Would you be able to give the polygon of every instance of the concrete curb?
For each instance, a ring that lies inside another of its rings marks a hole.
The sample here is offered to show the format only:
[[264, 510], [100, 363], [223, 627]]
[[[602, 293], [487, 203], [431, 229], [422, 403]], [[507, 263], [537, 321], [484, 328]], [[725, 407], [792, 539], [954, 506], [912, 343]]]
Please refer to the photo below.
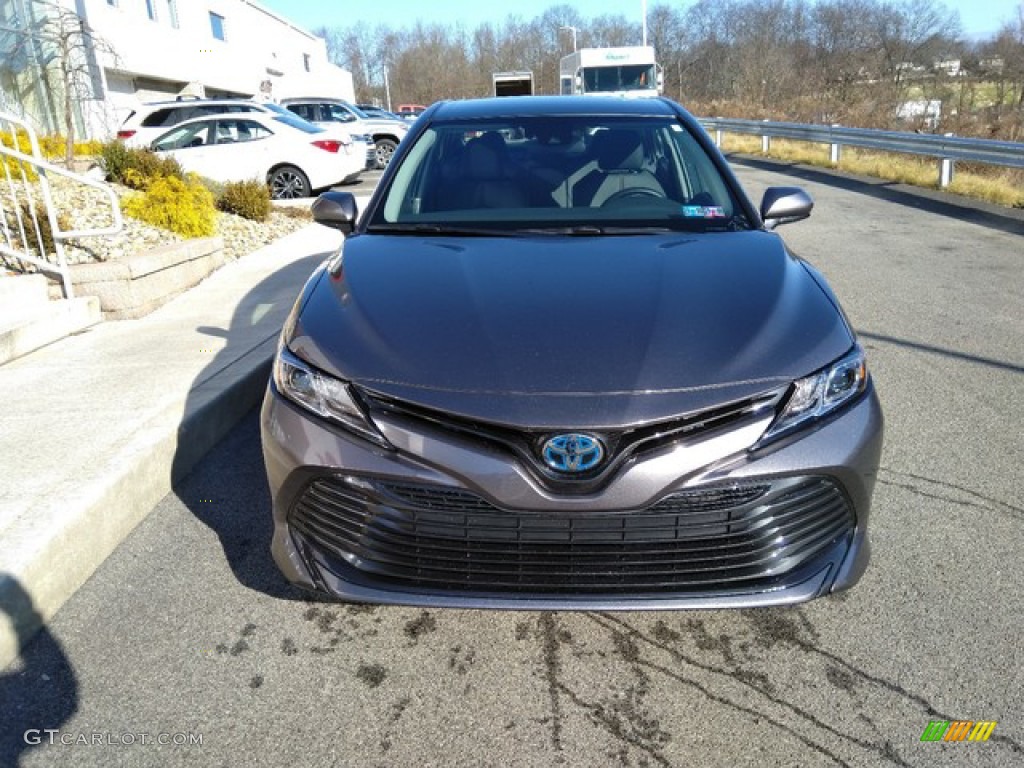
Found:
[[0, 652], [0, 669], [7, 666], [114, 550], [196, 464], [263, 397], [281, 326], [310, 273], [343, 242], [339, 232], [312, 224], [217, 270], [200, 284], [142, 319], [100, 323], [91, 332], [68, 338], [0, 367], [0, 395], [8, 405], [4, 431], [0, 431], [0, 455], [4, 455], [0, 488]]
[[262, 398], [277, 342], [276, 334], [193, 389], [188, 404], [173, 404], [138, 430], [131, 442], [103, 466], [98, 466], [91, 482], [84, 482], [71, 498], [53, 498], [50, 512], [58, 514], [60, 522], [42, 542], [38, 540], [38, 530], [32, 530], [32, 547], [17, 547], [18, 542], [5, 538], [18, 555], [9, 572], [0, 574], [0, 603], [9, 621], [0, 622], [0, 669], [15, 661], [21, 648], [91, 575], [185, 474]]

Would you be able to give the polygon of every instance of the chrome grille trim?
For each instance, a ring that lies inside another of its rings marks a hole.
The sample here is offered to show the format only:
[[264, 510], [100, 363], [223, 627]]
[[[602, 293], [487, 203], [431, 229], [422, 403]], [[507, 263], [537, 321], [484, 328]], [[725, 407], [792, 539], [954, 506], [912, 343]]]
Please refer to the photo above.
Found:
[[556, 473], [546, 467], [541, 456], [541, 445], [548, 436], [570, 429], [527, 430], [452, 416], [448, 413], [409, 403], [359, 388], [359, 395], [369, 408], [372, 416], [375, 412], [422, 424], [496, 445], [516, 455], [541, 483], [559, 493], [590, 493], [604, 485], [626, 461], [680, 440], [702, 438], [720, 430], [737, 428], [775, 410], [788, 389], [783, 388], [695, 413], [642, 426], [616, 430], [600, 429], [583, 430], [599, 437], [607, 448], [608, 458], [597, 471], [574, 478]]

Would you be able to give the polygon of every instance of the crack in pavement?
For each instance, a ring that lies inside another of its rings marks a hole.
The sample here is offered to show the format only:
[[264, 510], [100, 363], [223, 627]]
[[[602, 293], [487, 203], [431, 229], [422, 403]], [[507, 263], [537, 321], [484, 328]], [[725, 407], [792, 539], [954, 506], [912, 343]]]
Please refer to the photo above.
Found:
[[[544, 671], [548, 686], [549, 701], [552, 714], [552, 731], [551, 736], [552, 744], [556, 752], [561, 753], [563, 748], [561, 735], [563, 715], [559, 695], [559, 676], [561, 672], [561, 665], [558, 654], [557, 622], [553, 613], [545, 610], [538, 619], [542, 642]], [[559, 754], [556, 762], [564, 762], [564, 758]]]
[[966, 487], [921, 475], [880, 467], [879, 472], [914, 481], [925, 483], [964, 494], [970, 498], [965, 500], [923, 489], [911, 482], [899, 482], [878, 477], [878, 482], [883, 485], [907, 490], [917, 495], [975, 509], [997, 512], [1003, 512], [1015, 518], [1024, 519], [1024, 508], [985, 495]]
[[[910, 768], [910, 764], [903, 760], [888, 743], [881, 745], [859, 739], [834, 728], [815, 715], [775, 694], [771, 686], [763, 686], [757, 679], [737, 674], [740, 670], [733, 670], [698, 661], [663, 642], [648, 636], [627, 622], [605, 613], [587, 615], [597, 624], [606, 630], [614, 632], [617, 628], [653, 647], [661, 650], [678, 660], [703, 671], [727, 677], [757, 693], [769, 701], [789, 711], [820, 730], [830, 733], [840, 739], [853, 743], [868, 751], [873, 752], [902, 768]], [[640, 661], [646, 666], [673, 677], [679, 681], [696, 687], [709, 696], [714, 696], [700, 684], [678, 676], [666, 669], [646, 661]], [[827, 755], [841, 765], [848, 765], [840, 757], [830, 752], [824, 747], [795, 734], [799, 738], [817, 751]], [[771, 720], [768, 716], [758, 712], [758, 716]], [[742, 707], [733, 702], [729, 702], [729, 706]]]

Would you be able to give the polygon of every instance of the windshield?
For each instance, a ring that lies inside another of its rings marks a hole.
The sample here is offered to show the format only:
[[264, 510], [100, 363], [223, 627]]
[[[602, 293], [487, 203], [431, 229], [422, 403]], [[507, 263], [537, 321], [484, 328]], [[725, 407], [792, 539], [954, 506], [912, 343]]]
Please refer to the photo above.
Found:
[[352, 104], [347, 102], [343, 102], [344, 108], [350, 111], [350, 113], [361, 119], [368, 119], [369, 115], [358, 107]]
[[368, 223], [369, 230], [437, 231], [455, 228], [518, 231], [624, 232], [641, 228], [707, 230], [748, 227], [742, 209], [711, 157], [683, 125], [670, 117], [618, 117], [570, 115], [433, 124], [421, 134], [403, 158]]
[[583, 69], [584, 90], [586, 93], [643, 90], [656, 90], [657, 85], [655, 68], [654, 64], [637, 64], [633, 65], [590, 67]]
[[275, 114], [272, 119], [276, 121], [310, 134], [321, 133], [325, 132], [323, 129], [310, 123], [302, 118], [288, 112], [281, 114]]

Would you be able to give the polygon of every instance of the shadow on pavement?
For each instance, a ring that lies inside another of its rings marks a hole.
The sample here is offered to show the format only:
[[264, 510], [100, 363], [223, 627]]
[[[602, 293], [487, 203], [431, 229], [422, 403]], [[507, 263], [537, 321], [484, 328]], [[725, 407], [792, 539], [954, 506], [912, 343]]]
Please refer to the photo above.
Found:
[[939, 355], [953, 359], [1019, 374], [1024, 373], [1024, 367], [1013, 363], [980, 356], [938, 346], [858, 329], [856, 333], [859, 337], [879, 342], [898, 346], [913, 350]]
[[[273, 597], [289, 599], [309, 599], [284, 580], [269, 553], [272, 530], [271, 502], [262, 459], [258, 430], [250, 427], [259, 420], [247, 418], [248, 430], [235, 426], [261, 404], [270, 373], [269, 360], [224, 392], [225, 383], [214, 384], [218, 392], [212, 404], [203, 403], [202, 394], [209, 380], [248, 354], [266, 354], [268, 343], [275, 348], [283, 321], [312, 271], [332, 252], [314, 254], [286, 265], [249, 290], [233, 313], [230, 327], [225, 329], [202, 326], [196, 329], [201, 334], [226, 339], [225, 346], [197, 377], [191, 389], [184, 422], [179, 428], [178, 443], [171, 474], [174, 492], [198, 520], [217, 534], [233, 574], [244, 586]], [[228, 444], [229, 466], [223, 467], [203, 460], [206, 453], [223, 440]], [[254, 328], [259, 328], [259, 336], [263, 339], [262, 352], [254, 353]], [[265, 318], [271, 310], [278, 319], [272, 326]]]
[[1024, 210], [1001, 208], [996, 205], [957, 196], [950, 193], [922, 188], [916, 188], [896, 182], [873, 178], [847, 175], [837, 171], [778, 160], [774, 160], [731, 153], [727, 155], [729, 162], [771, 172], [783, 173], [793, 177], [827, 185], [859, 194], [863, 194], [895, 204], [914, 208], [1012, 234], [1024, 234]]
[[[13, 768], [24, 753], [38, 746], [49, 743], [51, 736], [47, 731], [57, 731], [77, 711], [79, 704], [78, 682], [73, 666], [58, 641], [42, 623], [32, 602], [32, 598], [12, 576], [0, 572], [0, 580], [9, 582], [0, 592], [3, 597], [0, 610], [8, 620], [13, 621], [22, 652], [20, 658], [0, 674], [0, 765]], [[14, 618], [21, 617], [31, 622]]]

